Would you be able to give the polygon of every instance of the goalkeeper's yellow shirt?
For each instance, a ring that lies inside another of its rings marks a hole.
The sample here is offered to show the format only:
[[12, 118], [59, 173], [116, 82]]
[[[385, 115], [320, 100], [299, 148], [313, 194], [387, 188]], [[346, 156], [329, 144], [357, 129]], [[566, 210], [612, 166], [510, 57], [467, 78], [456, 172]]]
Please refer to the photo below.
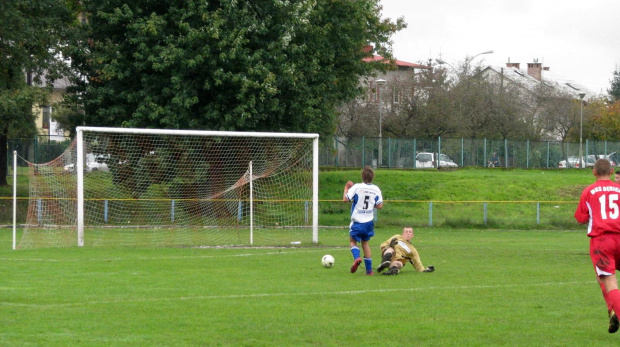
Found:
[[404, 239], [400, 233], [391, 237], [380, 245], [381, 253], [383, 254], [390, 244], [392, 239], [397, 238], [397, 243], [394, 249], [395, 253], [393, 257], [392, 256], [392, 261], [400, 261], [404, 265], [410, 261], [413, 265], [416, 271], [421, 272], [425, 269], [421, 261], [418, 253], [414, 246], [409, 242]]

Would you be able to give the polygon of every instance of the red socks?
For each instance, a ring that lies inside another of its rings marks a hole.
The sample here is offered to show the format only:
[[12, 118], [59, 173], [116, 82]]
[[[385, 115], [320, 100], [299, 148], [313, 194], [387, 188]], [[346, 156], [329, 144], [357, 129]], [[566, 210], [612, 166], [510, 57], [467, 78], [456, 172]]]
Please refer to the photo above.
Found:
[[607, 293], [606, 300], [608, 302], [608, 306], [612, 306], [611, 307], [617, 314], [620, 313], [620, 290], [616, 289], [614, 289]]

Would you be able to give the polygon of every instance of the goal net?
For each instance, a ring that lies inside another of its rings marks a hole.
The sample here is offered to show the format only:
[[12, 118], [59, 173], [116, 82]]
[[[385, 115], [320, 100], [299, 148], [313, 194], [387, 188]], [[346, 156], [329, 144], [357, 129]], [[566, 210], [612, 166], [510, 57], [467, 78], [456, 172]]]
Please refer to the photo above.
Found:
[[61, 156], [46, 164], [30, 164], [30, 195], [26, 227], [19, 243], [19, 248], [115, 245], [128, 246], [183, 246], [262, 245], [271, 246], [318, 242], [318, 134], [306, 134], [197, 131], [83, 127], [78, 127], [75, 141]]

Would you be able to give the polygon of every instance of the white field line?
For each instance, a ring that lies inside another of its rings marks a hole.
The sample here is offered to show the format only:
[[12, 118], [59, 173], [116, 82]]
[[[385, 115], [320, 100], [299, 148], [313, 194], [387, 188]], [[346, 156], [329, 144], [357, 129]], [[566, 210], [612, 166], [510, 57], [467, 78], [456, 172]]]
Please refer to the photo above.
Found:
[[205, 255], [181, 256], [159, 257], [136, 257], [124, 258], [120, 257], [116, 258], [101, 258], [79, 259], [65, 259], [61, 260], [57, 259], [35, 258], [0, 258], [0, 262], [10, 261], [25, 262], [70, 262], [99, 261], [122, 261], [149, 260], [147, 261], [156, 260], [185, 259], [201, 259], [216, 258], [224, 256], [229, 257], [244, 257], [270, 255], [293, 255], [301, 253], [322, 253], [337, 250], [342, 250], [344, 247], [335, 247], [333, 248], [309, 249], [308, 250], [298, 249], [285, 249], [277, 251], [262, 253], [251, 253], [229, 254]]
[[555, 282], [524, 284], [485, 285], [469, 286], [436, 287], [416, 288], [373, 289], [346, 291], [329, 291], [309, 292], [287, 293], [265, 293], [243, 294], [217, 295], [193, 296], [186, 297], [150, 298], [125, 299], [96, 301], [66, 303], [50, 304], [32, 304], [18, 303], [0, 302], [0, 306], [39, 308], [70, 307], [76, 307], [94, 305], [103, 305], [123, 303], [153, 302], [176, 301], [189, 301], [239, 299], [248, 299], [278, 297], [292, 297], [338, 295], [401, 292], [415, 292], [445, 290], [471, 290], [495, 288], [499, 289], [505, 288], [535, 287], [569, 285], [593, 285], [593, 281], [581, 282], [575, 281], [573, 282]]

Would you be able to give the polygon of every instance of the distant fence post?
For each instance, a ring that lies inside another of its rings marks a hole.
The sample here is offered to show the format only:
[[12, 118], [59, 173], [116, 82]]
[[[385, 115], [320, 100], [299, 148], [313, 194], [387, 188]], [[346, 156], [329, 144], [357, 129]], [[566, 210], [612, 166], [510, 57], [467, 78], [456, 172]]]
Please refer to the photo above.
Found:
[[504, 139], [505, 161], [505, 167], [508, 168], [508, 140], [506, 139]]
[[334, 136], [334, 154], [335, 152], [334, 161], [335, 167], [339, 167], [339, 163], [338, 142], [338, 137], [336, 136]]
[[431, 200], [429, 203], [429, 226], [431, 226], [432, 228], [433, 222], [433, 215], [432, 211], [433, 207], [433, 203]]
[[104, 223], [108, 224], [108, 201], [106, 198], [104, 201]]
[[526, 168], [529, 168], [529, 138], [526, 142]]
[[546, 167], [549, 168], [550, 154], [550, 143], [551, 142], [547, 141], [547, 154]]
[[438, 148], [436, 162], [436, 168], [440, 168], [439, 167], [440, 160], [439, 160], [441, 152], [441, 137], [438, 137]]
[[[174, 223], [175, 217], [175, 199], [171, 200], [171, 222]], [[241, 203], [240, 201], [238, 208], [239, 206], [239, 210], [241, 210]]]
[[388, 138], [388, 168], [390, 168], [392, 167], [391, 163], [392, 155], [391, 142], [391, 138]]
[[460, 166], [463, 167], [464, 165], [463, 166], [464, 160], [464, 140], [462, 136], [461, 141], [461, 159]]
[[[239, 224], [242, 220], [243, 212], [242, 200], [239, 200], [238, 203], [238, 214], [237, 219]], [[172, 222], [174, 222], [174, 212], [173, 214], [172, 212], [171, 217]], [[174, 199], [172, 202], [174, 206]], [[174, 211], [173, 209], [172, 211]]]
[[309, 219], [309, 201], [304, 201], [304, 219], [305, 225], [308, 225]]
[[413, 159], [413, 167], [415, 170], [416, 166], [416, 155], [417, 149], [416, 140], [414, 137], [413, 142], [413, 155], [412, 153]]
[[483, 151], [483, 166], [487, 167], [487, 140], [488, 139], [484, 138]]
[[361, 166], [362, 168], [366, 166], [366, 137], [362, 137], [361, 141], [362, 145], [362, 151], [361, 156], [362, 156], [361, 160], [362, 160]]

